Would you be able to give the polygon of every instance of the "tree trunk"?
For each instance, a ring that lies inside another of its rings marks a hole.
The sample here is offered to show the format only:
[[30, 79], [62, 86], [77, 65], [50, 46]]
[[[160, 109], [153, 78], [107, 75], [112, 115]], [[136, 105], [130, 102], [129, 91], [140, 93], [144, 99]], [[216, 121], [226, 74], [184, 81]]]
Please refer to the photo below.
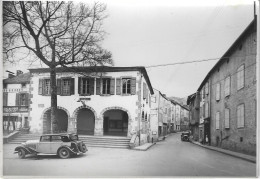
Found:
[[50, 82], [51, 90], [50, 88], [51, 96], [51, 133], [56, 133], [60, 132], [58, 130], [58, 123], [56, 114], [57, 108], [57, 93], [56, 78], [56, 74], [55, 67], [53, 68], [51, 68], [50, 77]]

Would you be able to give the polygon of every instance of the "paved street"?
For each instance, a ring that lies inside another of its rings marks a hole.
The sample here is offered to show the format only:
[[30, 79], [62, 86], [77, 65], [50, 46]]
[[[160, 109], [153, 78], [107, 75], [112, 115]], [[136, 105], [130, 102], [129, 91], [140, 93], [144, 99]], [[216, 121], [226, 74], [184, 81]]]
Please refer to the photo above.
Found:
[[4, 176], [11, 175], [15, 176], [19, 175], [32, 176], [75, 176], [96, 177], [101, 176], [105, 177], [126, 176], [132, 177], [139, 176], [212, 176], [255, 176], [256, 172], [256, 164], [237, 158], [200, 147], [191, 143], [180, 141], [180, 134], [173, 134], [164, 141], [159, 142], [147, 151], [141, 151], [122, 149], [98, 148], [89, 148], [89, 151], [85, 155], [74, 158], [66, 159], [61, 159], [56, 156], [42, 156], [38, 158], [33, 157], [29, 157], [25, 159], [18, 159], [17, 155], [12, 154], [16, 145], [10, 144], [4, 145], [4, 161], [3, 172]]

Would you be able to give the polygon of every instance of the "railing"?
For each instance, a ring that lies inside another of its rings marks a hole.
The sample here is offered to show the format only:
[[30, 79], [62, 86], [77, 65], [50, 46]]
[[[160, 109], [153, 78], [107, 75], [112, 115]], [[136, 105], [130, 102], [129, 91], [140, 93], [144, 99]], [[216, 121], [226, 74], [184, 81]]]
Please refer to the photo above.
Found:
[[4, 106], [3, 108], [3, 112], [6, 113], [11, 113], [24, 112], [28, 112], [29, 110], [28, 111], [29, 107], [27, 106]]

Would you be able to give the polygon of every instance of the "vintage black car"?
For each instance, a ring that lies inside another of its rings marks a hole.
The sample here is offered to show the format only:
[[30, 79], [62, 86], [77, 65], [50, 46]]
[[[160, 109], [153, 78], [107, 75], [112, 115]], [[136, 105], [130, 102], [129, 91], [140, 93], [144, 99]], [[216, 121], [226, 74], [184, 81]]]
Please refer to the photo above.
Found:
[[15, 148], [15, 153], [18, 153], [18, 157], [20, 158], [24, 158], [28, 154], [32, 154], [39, 155], [37, 154], [53, 155], [57, 155], [61, 158], [68, 158], [72, 155], [78, 155], [84, 153], [88, 151], [86, 146], [83, 142], [78, 140], [78, 135], [70, 133], [63, 133], [61, 134], [45, 134], [40, 137], [40, 140], [29, 140], [19, 146]]
[[189, 141], [190, 133], [191, 132], [182, 132], [181, 137], [181, 141]]

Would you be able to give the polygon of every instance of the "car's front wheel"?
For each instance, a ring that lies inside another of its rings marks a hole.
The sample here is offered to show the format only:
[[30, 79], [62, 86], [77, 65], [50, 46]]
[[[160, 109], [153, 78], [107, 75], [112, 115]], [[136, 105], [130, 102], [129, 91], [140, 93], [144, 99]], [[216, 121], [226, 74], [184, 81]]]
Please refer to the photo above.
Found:
[[21, 159], [25, 158], [25, 150], [21, 148], [18, 150], [18, 157]]
[[62, 149], [59, 149], [58, 153], [59, 157], [65, 159], [65, 158], [69, 158], [70, 157], [70, 153], [69, 149], [65, 148], [60, 148]]
[[84, 153], [88, 151], [86, 145], [83, 143], [81, 146], [81, 152], [83, 152]]

